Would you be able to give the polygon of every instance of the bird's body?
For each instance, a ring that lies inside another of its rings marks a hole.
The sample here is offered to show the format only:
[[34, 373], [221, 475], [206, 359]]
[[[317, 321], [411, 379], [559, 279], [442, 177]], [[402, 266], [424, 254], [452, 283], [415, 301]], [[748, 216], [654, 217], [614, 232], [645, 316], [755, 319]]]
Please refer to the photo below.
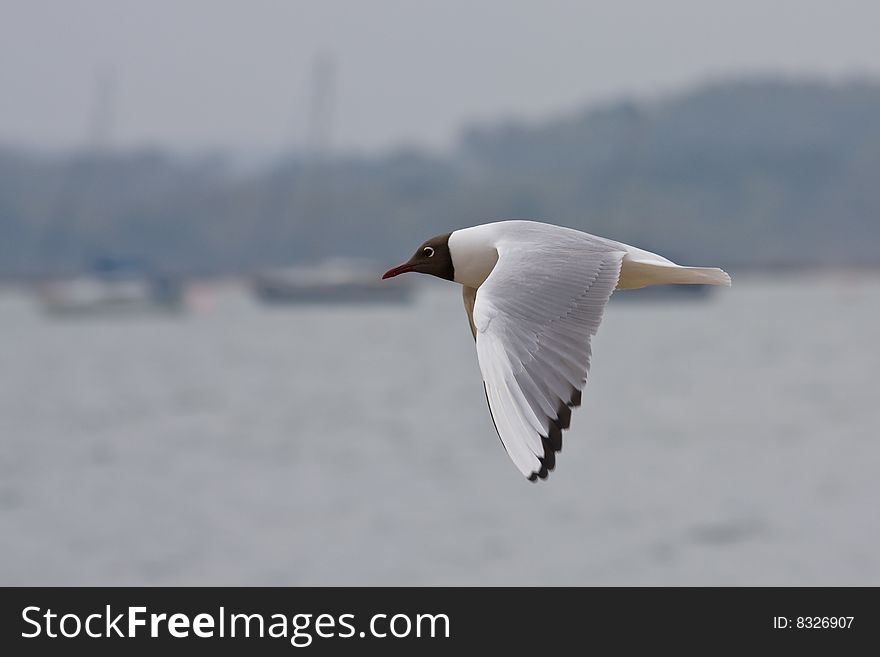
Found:
[[386, 273], [384, 279], [408, 271], [427, 273], [462, 284], [466, 312], [474, 339], [490, 412], [501, 440], [518, 469], [530, 479], [545, 478], [555, 464], [555, 453], [561, 450], [561, 434], [569, 425], [572, 407], [579, 406], [590, 365], [590, 340], [598, 329], [606, 303], [615, 289], [632, 289], [660, 283], [730, 285], [730, 277], [720, 269], [684, 267], [648, 251], [572, 229], [531, 221], [502, 221], [459, 230], [427, 240], [409, 262]]
[[449, 234], [448, 244], [455, 274], [454, 281], [468, 287], [479, 288], [493, 269], [498, 258], [498, 247], [526, 248], [538, 253], [546, 249], [553, 251], [563, 248], [582, 251], [586, 253], [619, 252], [623, 254], [621, 280], [618, 289], [634, 289], [650, 285], [682, 283], [730, 285], [730, 277], [718, 268], [683, 267], [655, 253], [573, 229], [532, 221], [512, 220], [491, 223], [458, 230]]

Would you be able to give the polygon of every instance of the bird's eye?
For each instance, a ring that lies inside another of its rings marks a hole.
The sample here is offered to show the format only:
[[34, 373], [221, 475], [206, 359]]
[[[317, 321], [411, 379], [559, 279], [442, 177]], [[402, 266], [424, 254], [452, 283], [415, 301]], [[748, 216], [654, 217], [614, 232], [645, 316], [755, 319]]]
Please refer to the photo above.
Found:
[[423, 254], [427, 257], [431, 258], [434, 254], [434, 249], [431, 247], [425, 247], [423, 250]]

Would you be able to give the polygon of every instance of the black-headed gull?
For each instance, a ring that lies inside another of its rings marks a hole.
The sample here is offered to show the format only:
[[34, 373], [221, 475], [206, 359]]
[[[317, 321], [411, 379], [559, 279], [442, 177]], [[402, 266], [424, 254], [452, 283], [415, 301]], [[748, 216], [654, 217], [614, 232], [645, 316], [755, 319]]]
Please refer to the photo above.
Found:
[[719, 268], [683, 267], [657, 254], [576, 230], [532, 221], [504, 221], [462, 229], [429, 239], [420, 246], [409, 261], [384, 273], [383, 280], [409, 271], [429, 274], [462, 284], [465, 309], [474, 338], [488, 404], [499, 437], [517, 468], [530, 480], [544, 479], [555, 466], [555, 454], [562, 448], [562, 431], [569, 427], [572, 407], [579, 406], [590, 366], [591, 338], [597, 331], [607, 302], [615, 289], [631, 289], [660, 284], [693, 284], [730, 285], [730, 277]]

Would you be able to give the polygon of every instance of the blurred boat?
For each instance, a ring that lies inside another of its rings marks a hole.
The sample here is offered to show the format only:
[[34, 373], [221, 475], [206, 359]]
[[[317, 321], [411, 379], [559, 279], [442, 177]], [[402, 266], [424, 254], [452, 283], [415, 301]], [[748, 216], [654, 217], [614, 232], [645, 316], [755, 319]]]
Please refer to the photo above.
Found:
[[48, 281], [39, 286], [37, 292], [39, 301], [47, 312], [54, 315], [83, 315], [176, 312], [184, 308], [182, 283], [174, 278], [153, 273], [138, 264], [109, 258], [101, 258], [95, 262], [87, 273], [71, 278]]
[[410, 281], [402, 280], [381, 281], [382, 270], [369, 264], [346, 260], [330, 260], [315, 266], [299, 266], [262, 272], [252, 277], [251, 290], [259, 300], [268, 304], [400, 304], [409, 303], [413, 297], [413, 289]]

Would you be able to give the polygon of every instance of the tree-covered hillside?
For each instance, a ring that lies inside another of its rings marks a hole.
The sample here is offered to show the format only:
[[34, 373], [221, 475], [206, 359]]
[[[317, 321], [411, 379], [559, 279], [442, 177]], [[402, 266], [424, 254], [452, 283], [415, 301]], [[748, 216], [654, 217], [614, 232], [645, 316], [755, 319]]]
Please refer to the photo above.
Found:
[[534, 218], [575, 227], [652, 249], [687, 262], [727, 266], [878, 265], [880, 236], [880, 84], [870, 82], [839, 84], [749, 80], [714, 84], [658, 101], [609, 104], [541, 123], [510, 123], [467, 127], [454, 154], [442, 157], [410, 148], [371, 158], [339, 158], [310, 165], [292, 158], [247, 175], [234, 174], [219, 158], [181, 160], [156, 152], [52, 156], [0, 148], [0, 274], [31, 275], [77, 270], [96, 255], [110, 253], [141, 258], [163, 269], [185, 272], [234, 272], [340, 254], [395, 261], [427, 236], [457, 227], [504, 218]]

